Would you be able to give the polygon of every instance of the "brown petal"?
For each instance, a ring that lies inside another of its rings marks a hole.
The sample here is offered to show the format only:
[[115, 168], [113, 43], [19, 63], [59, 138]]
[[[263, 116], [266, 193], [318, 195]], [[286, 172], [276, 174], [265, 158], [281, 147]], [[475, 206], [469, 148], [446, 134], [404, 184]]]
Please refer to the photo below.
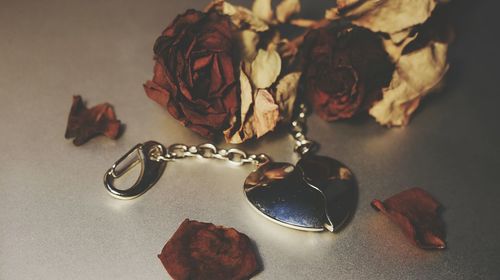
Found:
[[444, 224], [437, 213], [440, 207], [439, 203], [425, 191], [419, 188], [413, 188], [397, 194], [382, 202], [376, 199], [372, 201], [371, 205], [377, 210], [380, 211], [387, 216], [401, 228], [406, 236], [414, 243], [421, 248], [426, 249], [444, 249], [446, 246]]
[[181, 32], [186, 29], [186, 26], [193, 24], [199, 21], [202, 17], [202, 13], [198, 11], [192, 9], [188, 9], [184, 14], [178, 15], [170, 25], [163, 31], [162, 35], [170, 37], [176, 36]]
[[252, 7], [252, 11], [255, 16], [260, 19], [266, 22], [268, 22], [272, 21], [273, 17], [273, 13], [271, 5], [271, 0], [254, 0]]
[[278, 106], [276, 105], [272, 96], [267, 90], [259, 89], [256, 94], [255, 98], [254, 111], [254, 130], [258, 138], [264, 135], [268, 132], [274, 130], [279, 119], [279, 113]]
[[243, 142], [253, 137], [254, 135], [251, 124], [248, 121], [251, 116], [252, 111], [250, 109], [253, 102], [253, 96], [252, 87], [248, 78], [242, 69], [240, 72], [241, 101], [239, 111], [239, 115], [233, 117], [230, 123], [230, 127], [224, 131], [224, 134], [226, 142], [234, 144], [238, 144]]
[[227, 228], [214, 225], [210, 223], [203, 223], [186, 219], [180, 226], [164, 247], [160, 255], [158, 256], [171, 277], [177, 280], [190, 279], [190, 280], [203, 279], [247, 279], [252, 275], [256, 273], [258, 269], [257, 257], [250, 240], [246, 235], [239, 232], [232, 228]]
[[81, 96], [73, 96], [73, 102], [69, 117], [65, 134], [66, 139], [74, 138], [73, 143], [78, 146], [83, 144], [92, 138], [99, 135], [104, 135], [110, 138], [115, 139], [119, 137], [121, 122], [117, 118], [111, 105], [107, 103], [100, 104], [95, 106], [90, 109], [87, 109], [82, 100]]
[[276, 17], [279, 22], [286, 22], [292, 15], [300, 12], [301, 8], [300, 1], [298, 0], [282, 0], [280, 4], [276, 7]]
[[281, 71], [281, 59], [277, 51], [271, 50], [266, 50], [258, 49], [257, 55], [255, 59], [252, 63], [251, 70], [251, 79], [256, 88], [262, 89], [270, 87], [276, 80], [279, 75]]
[[421, 98], [430, 93], [440, 85], [449, 67], [447, 60], [448, 44], [439, 42], [432, 42], [426, 47], [401, 56], [398, 62], [391, 82], [389, 86], [383, 89], [383, 99], [375, 103], [369, 112], [380, 124], [391, 126], [404, 126], [409, 122], [411, 114], [415, 111], [419, 104]]
[[292, 118], [295, 101], [297, 97], [298, 85], [302, 72], [293, 72], [286, 75], [280, 79], [276, 87], [276, 92], [275, 94], [276, 98], [276, 102], [279, 108], [280, 117], [283, 122], [289, 122]]
[[[170, 95], [166, 90], [156, 83], [152, 81], [147, 81], [143, 86], [146, 92], [147, 96], [159, 104], [164, 107], [167, 107], [170, 97]], [[174, 118], [177, 118], [179, 114], [175, 114]]]
[[340, 2], [346, 6], [341, 6], [340, 12], [343, 16], [352, 17], [352, 22], [356, 25], [364, 27], [376, 32], [394, 33], [425, 22], [430, 16], [437, 4], [438, 0], [423, 0], [419, 1], [409, 0], [386, 0], [382, 1], [376, 0], [371, 0], [355, 1], [360, 3], [352, 3], [353, 1], [337, 0], [338, 4]]
[[227, 2], [224, 2], [223, 7], [223, 13], [230, 16], [233, 23], [238, 27], [243, 28], [246, 24], [251, 29], [257, 32], [264, 32], [270, 29], [266, 22], [254, 15], [252, 11], [242, 6], [233, 6]]

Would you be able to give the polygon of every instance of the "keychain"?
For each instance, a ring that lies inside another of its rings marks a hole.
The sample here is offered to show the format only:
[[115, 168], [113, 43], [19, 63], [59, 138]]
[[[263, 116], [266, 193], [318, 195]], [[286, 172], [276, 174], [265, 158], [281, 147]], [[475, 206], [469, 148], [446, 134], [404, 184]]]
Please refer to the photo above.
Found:
[[[247, 176], [243, 188], [247, 199], [251, 206], [266, 218], [281, 225], [300, 230], [311, 231], [322, 231], [326, 229], [332, 232], [338, 231], [349, 219], [355, 211], [357, 200], [357, 184], [352, 172], [344, 165], [338, 161], [328, 157], [315, 155], [312, 150], [315, 146], [314, 142], [305, 138], [306, 106], [301, 103], [298, 118], [291, 123], [291, 131], [296, 143], [294, 150], [302, 157], [295, 165], [283, 162], [273, 162], [266, 154], [250, 155], [239, 149], [219, 149], [211, 143], [207, 143], [196, 146], [189, 146], [182, 144], [175, 144], [166, 148], [158, 142], [150, 141], [137, 145], [121, 158], [105, 173], [104, 183], [109, 193], [116, 198], [123, 199], [133, 199], [143, 194], [156, 183], [161, 176], [168, 162], [190, 157], [196, 157], [225, 160], [239, 165], [248, 164], [254, 164], [257, 168]], [[141, 164], [141, 173], [135, 184], [126, 190], [117, 189], [114, 185], [114, 180], [120, 177], [139, 163]]]

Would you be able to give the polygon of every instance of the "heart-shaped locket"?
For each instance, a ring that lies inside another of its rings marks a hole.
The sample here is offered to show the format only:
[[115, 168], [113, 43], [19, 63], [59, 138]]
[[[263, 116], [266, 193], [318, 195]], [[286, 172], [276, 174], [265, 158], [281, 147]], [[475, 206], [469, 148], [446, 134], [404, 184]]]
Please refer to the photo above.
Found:
[[355, 209], [357, 201], [357, 185], [353, 174], [345, 165], [334, 159], [322, 156], [310, 155], [301, 159], [295, 166], [289, 163], [275, 162], [270, 162], [261, 166], [247, 177], [244, 184], [244, 190], [248, 200], [255, 209], [271, 220], [285, 226], [301, 230], [314, 231], [321, 231], [325, 229], [334, 232], [341, 228], [349, 219]]

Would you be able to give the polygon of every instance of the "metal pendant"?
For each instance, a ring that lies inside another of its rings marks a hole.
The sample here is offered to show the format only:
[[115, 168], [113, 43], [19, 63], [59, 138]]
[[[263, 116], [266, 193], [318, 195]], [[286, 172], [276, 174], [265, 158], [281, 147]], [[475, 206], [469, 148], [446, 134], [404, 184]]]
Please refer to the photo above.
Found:
[[244, 189], [247, 199], [253, 207], [266, 217], [279, 224], [296, 229], [310, 231], [321, 231], [326, 229], [332, 232], [337, 231], [346, 223], [354, 212], [357, 202], [357, 185], [353, 174], [345, 165], [334, 159], [322, 156], [311, 155], [303, 158], [295, 166], [288, 163], [270, 162], [261, 166], [248, 176], [244, 184]]

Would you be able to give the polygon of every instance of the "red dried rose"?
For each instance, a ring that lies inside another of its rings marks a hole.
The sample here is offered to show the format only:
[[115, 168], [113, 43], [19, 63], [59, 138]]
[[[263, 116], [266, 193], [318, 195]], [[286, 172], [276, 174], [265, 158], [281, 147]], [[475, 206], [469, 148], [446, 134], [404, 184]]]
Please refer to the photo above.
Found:
[[446, 246], [444, 224], [437, 214], [440, 204], [426, 192], [419, 188], [413, 188], [395, 195], [382, 202], [376, 199], [372, 201], [371, 205], [377, 210], [382, 212], [400, 227], [408, 238], [418, 246], [424, 249], [444, 249]]
[[79, 95], [77, 96], [73, 96], [73, 101], [68, 120], [65, 136], [66, 139], [74, 138], [73, 143], [77, 146], [84, 144], [92, 138], [99, 135], [104, 135], [110, 138], [115, 139], [120, 136], [121, 122], [117, 120], [112, 106], [107, 103], [100, 104], [95, 106], [88, 110]]
[[311, 30], [306, 36], [301, 50], [304, 61], [303, 77], [305, 84], [305, 94], [319, 116], [328, 121], [349, 118], [359, 112], [367, 109], [375, 101], [381, 98], [381, 89], [389, 84], [394, 70], [394, 66], [384, 49], [381, 39], [374, 33], [366, 29], [353, 26], [348, 27], [338, 25], [331, 27], [327, 27]]
[[239, 232], [232, 228], [226, 228], [208, 223], [197, 222], [186, 219], [180, 226], [164, 247], [159, 257], [170, 276], [177, 280], [189, 279], [191, 280], [202, 279], [206, 280], [211, 279], [247, 279], [257, 271], [258, 267], [257, 258], [248, 236]]
[[238, 46], [233, 35], [235, 27], [229, 18], [214, 11], [206, 13], [194, 10], [187, 10], [184, 14], [180, 15], [167, 27], [156, 41], [154, 48], [155, 57], [154, 76], [152, 81], [147, 81], [144, 86], [146, 92], [149, 97], [167, 109], [172, 116], [183, 123], [187, 127], [205, 137], [212, 138], [228, 127], [230, 117], [234, 115], [239, 106], [239, 67]]

